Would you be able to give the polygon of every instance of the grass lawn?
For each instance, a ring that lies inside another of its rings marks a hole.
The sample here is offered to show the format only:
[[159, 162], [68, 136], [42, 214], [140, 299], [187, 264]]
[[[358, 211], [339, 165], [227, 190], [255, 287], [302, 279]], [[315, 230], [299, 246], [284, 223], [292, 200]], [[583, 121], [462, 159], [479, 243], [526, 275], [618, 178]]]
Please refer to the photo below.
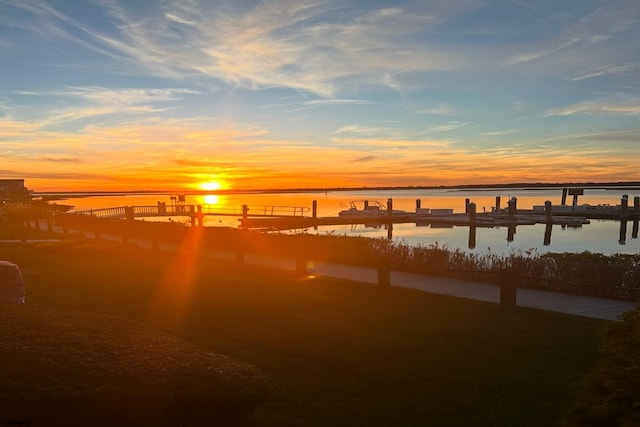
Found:
[[[300, 277], [288, 273], [195, 258], [186, 253], [178, 255], [152, 252], [123, 245], [75, 242], [66, 244], [0, 245], [0, 257], [21, 265], [27, 284], [27, 305], [29, 310], [81, 311], [144, 325], [197, 346], [201, 350], [221, 354], [257, 367], [266, 374], [271, 383], [268, 400], [253, 413], [247, 424], [257, 426], [395, 425], [444, 426], [554, 426], [573, 397], [576, 384], [596, 360], [602, 321], [529, 309], [504, 310], [497, 305], [423, 293], [406, 289], [385, 289], [336, 279]], [[138, 382], [148, 381], [146, 370], [140, 369]], [[83, 382], [82, 371], [67, 381]]]

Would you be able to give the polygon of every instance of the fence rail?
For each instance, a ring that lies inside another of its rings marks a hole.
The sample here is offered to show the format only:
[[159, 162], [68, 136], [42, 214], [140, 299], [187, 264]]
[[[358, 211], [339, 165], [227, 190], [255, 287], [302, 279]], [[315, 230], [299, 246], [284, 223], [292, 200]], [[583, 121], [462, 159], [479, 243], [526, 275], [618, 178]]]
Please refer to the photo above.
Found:
[[311, 210], [307, 207], [291, 206], [278, 206], [218, 205], [211, 204], [197, 205], [186, 205], [182, 204], [174, 205], [158, 204], [160, 205], [142, 206], [124, 206], [107, 208], [76, 211], [70, 212], [70, 214], [90, 216], [98, 218], [126, 218], [160, 216], [189, 216], [210, 215], [248, 217], [254, 216], [267, 217], [303, 217]]

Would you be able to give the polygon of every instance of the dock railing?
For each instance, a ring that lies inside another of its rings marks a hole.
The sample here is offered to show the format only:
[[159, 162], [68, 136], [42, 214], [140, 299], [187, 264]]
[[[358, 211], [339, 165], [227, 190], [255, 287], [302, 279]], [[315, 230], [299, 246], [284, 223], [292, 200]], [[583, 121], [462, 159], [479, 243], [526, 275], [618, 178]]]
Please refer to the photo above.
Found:
[[236, 216], [241, 217], [246, 212], [248, 216], [275, 217], [303, 217], [310, 212], [310, 208], [306, 207], [292, 206], [258, 206], [236, 205], [216, 205], [212, 204], [196, 205], [178, 204], [174, 205], [127, 206], [76, 211], [68, 212], [71, 214], [89, 216], [100, 218], [128, 218], [162, 216], [190, 216], [203, 215]]

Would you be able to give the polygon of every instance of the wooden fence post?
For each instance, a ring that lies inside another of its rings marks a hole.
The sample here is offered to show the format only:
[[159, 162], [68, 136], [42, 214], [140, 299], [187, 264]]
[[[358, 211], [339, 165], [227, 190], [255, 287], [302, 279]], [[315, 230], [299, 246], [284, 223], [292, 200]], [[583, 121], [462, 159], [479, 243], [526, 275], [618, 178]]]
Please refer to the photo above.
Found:
[[158, 237], [160, 233], [160, 225], [156, 222], [151, 228], [151, 245], [153, 250], [159, 250], [159, 242]]
[[27, 242], [27, 232], [28, 234], [27, 227], [24, 221], [22, 221], [20, 227], [20, 231], [19, 231], [21, 243], [24, 244], [28, 243]]
[[135, 213], [134, 206], [129, 206], [125, 207], [125, 215], [126, 219], [131, 220], [135, 220]]
[[189, 212], [191, 228], [196, 226], [196, 218], [195, 207], [194, 205], [190, 205], [189, 208]]
[[249, 210], [248, 205], [244, 204], [243, 206], [242, 204], [242, 219], [241, 223], [243, 227], [247, 227], [248, 219], [248, 214]]
[[[244, 263], [245, 256], [244, 251], [244, 233], [241, 233], [241, 237], [237, 239], [235, 244], [236, 256], [236, 262], [241, 264]], [[243, 205], [243, 210], [245, 210], [246, 205]]]
[[380, 261], [377, 270], [377, 278], [378, 286], [383, 287], [388, 287], [391, 285], [390, 274], [390, 261], [386, 255]]
[[296, 258], [296, 273], [302, 275], [306, 275], [307, 273], [306, 257], [298, 255]]
[[517, 273], [510, 269], [500, 269], [500, 303], [503, 307], [512, 308], [516, 306], [517, 284]]

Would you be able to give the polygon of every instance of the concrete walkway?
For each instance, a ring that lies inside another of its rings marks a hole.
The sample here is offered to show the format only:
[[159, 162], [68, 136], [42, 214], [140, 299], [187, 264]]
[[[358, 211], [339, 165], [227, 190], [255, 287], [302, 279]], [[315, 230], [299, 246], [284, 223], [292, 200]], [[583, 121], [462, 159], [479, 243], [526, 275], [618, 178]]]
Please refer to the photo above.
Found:
[[[636, 304], [624, 301], [566, 294], [523, 288], [517, 288], [516, 293], [516, 306], [526, 307], [575, 315], [607, 320], [619, 320], [622, 313], [636, 308]], [[391, 286], [410, 288], [432, 293], [471, 299], [493, 303], [500, 303], [500, 289], [498, 285], [402, 272], [391, 271]], [[309, 269], [311, 273], [359, 281], [373, 284], [377, 284], [377, 271], [373, 269], [333, 264], [319, 264]]]
[[[516, 293], [516, 305], [518, 306], [607, 320], [619, 320], [622, 314], [637, 307], [636, 303], [610, 299], [573, 295], [523, 288], [517, 288]], [[415, 289], [426, 292], [495, 303], [500, 303], [500, 286], [493, 284], [395, 271], [390, 271], [391, 286]], [[374, 285], [378, 284], [377, 269], [334, 263], [319, 263], [308, 262], [306, 266], [307, 274], [345, 279]], [[291, 259], [246, 253], [244, 257], [244, 263], [292, 271], [298, 270], [295, 261]], [[236, 254], [229, 251], [218, 251], [201, 248], [197, 255], [204, 257], [226, 261], [236, 261]], [[152, 248], [151, 242], [145, 239], [129, 238], [128, 243], [144, 248]], [[176, 252], [179, 248], [174, 244], [160, 243], [158, 250]], [[122, 241], [120, 236], [102, 233], [99, 238], [111, 241]], [[62, 233], [62, 228], [55, 226], [53, 231]]]

